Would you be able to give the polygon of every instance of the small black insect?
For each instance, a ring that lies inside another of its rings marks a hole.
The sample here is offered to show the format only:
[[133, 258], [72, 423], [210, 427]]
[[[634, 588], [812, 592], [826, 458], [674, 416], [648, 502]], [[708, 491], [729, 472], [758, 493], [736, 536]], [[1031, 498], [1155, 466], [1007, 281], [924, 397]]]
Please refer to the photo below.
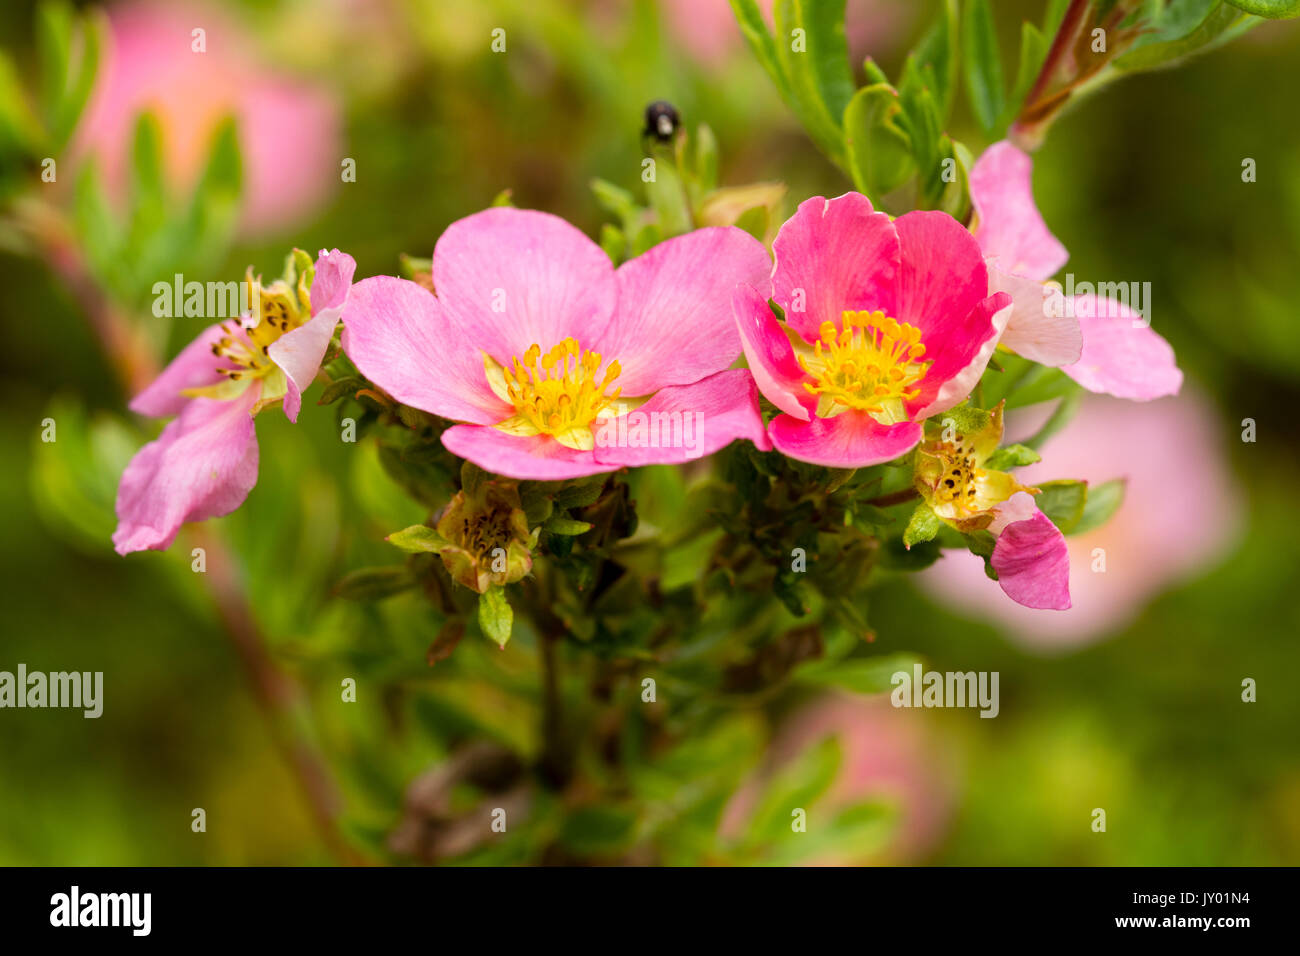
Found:
[[651, 103], [645, 108], [645, 127], [643, 131], [643, 136], [655, 139], [658, 143], [665, 143], [670, 142], [680, 127], [680, 115], [674, 106], [666, 101], [659, 100]]

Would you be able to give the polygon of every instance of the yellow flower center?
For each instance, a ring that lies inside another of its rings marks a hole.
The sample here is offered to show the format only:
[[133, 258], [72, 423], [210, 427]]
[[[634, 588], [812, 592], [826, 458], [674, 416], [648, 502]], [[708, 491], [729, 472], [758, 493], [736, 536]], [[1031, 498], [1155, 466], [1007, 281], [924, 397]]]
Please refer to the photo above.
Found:
[[602, 355], [582, 349], [576, 338], [568, 337], [544, 353], [538, 344], [533, 344], [521, 358], [513, 357], [509, 368], [504, 368], [485, 355], [485, 369], [489, 382], [498, 395], [514, 406], [516, 414], [495, 427], [511, 433], [523, 435], [546, 434], [572, 449], [589, 450], [595, 446], [591, 425], [618, 400], [622, 389], [608, 391], [621, 372], [620, 364], [616, 359], [599, 375]]
[[930, 363], [922, 360], [927, 348], [920, 342], [921, 330], [878, 312], [844, 310], [840, 330], [830, 321], [822, 323], [812, 352], [796, 352], [799, 363], [816, 381], [803, 384], [807, 390], [818, 397], [817, 416], [832, 417], [850, 409], [866, 411], [886, 425], [908, 420], [903, 402], [916, 398], [921, 391], [914, 386], [923, 378]]

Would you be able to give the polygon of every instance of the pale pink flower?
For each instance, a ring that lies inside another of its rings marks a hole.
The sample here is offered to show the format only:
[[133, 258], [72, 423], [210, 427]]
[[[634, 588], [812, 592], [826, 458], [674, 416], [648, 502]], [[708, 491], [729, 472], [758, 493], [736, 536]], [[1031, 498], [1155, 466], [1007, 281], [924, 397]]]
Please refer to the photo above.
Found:
[[[163, 132], [165, 169], [174, 188], [184, 191], [194, 187], [221, 118], [232, 113], [237, 117], [243, 164], [244, 188], [241, 225], [248, 234], [282, 230], [312, 211], [322, 201], [339, 175], [341, 120], [335, 97], [320, 86], [297, 80], [271, 66], [256, 53], [255, 38], [226, 13], [204, 3], [142, 1], [110, 6], [111, 46], [77, 137], [76, 153], [97, 153], [112, 195], [119, 198], [126, 189], [134, 127], [139, 113], [149, 108], [159, 116]], [[204, 29], [206, 52], [193, 51], [193, 30]]]
[[544, 212], [503, 207], [488, 209], [451, 224], [438, 240], [433, 257], [434, 294], [414, 282], [386, 276], [368, 278], [354, 287], [344, 318], [343, 347], [360, 371], [400, 402], [458, 422], [441, 435], [447, 449], [489, 471], [517, 479], [567, 479], [651, 463], [677, 463], [707, 455], [741, 437], [768, 449], [750, 373], [729, 368], [740, 355], [740, 340], [730, 316], [730, 292], [740, 283], [759, 283], [771, 267], [764, 246], [739, 228], [705, 228], [668, 240], [615, 269], [602, 249], [566, 221]]
[[232, 321], [210, 326], [180, 352], [160, 376], [129, 403], [134, 412], [153, 417], [173, 417], [157, 439], [145, 445], [128, 464], [120, 482], [116, 505], [118, 525], [112, 540], [119, 554], [169, 547], [183, 523], [229, 514], [240, 506], [257, 481], [259, 452], [252, 418], [264, 408], [282, 403], [286, 416], [295, 423], [301, 407], [301, 393], [315, 376], [338, 323], [355, 269], [353, 258], [336, 250], [320, 253], [310, 291], [310, 318], [264, 316], [254, 328]]
[[1010, 142], [1002, 141], [990, 146], [976, 163], [970, 174], [970, 192], [975, 211], [974, 234], [989, 263], [990, 291], [1007, 291], [1015, 303], [1000, 343], [1027, 358], [1062, 370], [1089, 390], [1141, 401], [1176, 394], [1183, 380], [1170, 345], [1126, 305], [1090, 294], [1066, 298], [1056, 286], [1045, 284], [1065, 263], [1069, 254], [1047, 227], [1034, 202], [1032, 191], [1032, 159]]
[[[923, 420], [963, 402], [985, 369], [1012, 303], [1007, 293], [989, 293], [988, 273], [975, 240], [956, 220], [944, 212], [911, 212], [894, 220], [874, 210], [866, 196], [851, 192], [830, 201], [818, 196], [801, 203], [795, 215], [782, 226], [773, 244], [775, 264], [770, 281], [737, 289], [733, 306], [749, 366], [762, 393], [782, 411], [768, 426], [773, 446], [790, 457], [832, 467], [863, 467], [896, 459], [921, 441]], [[779, 322], [768, 305], [771, 298], [785, 313]]]
[[[1044, 461], [1019, 470], [1018, 477], [1029, 483], [1067, 475], [1096, 484], [1116, 478], [1127, 478], [1126, 496], [1118, 512], [1104, 526], [1067, 539], [1073, 607], [1067, 611], [1045, 615], [1010, 604], [986, 578], [981, 559], [962, 551], [946, 551], [942, 560], [919, 578], [926, 590], [949, 605], [995, 620], [1023, 643], [1044, 647], [1069, 647], [1102, 637], [1128, 625], [1152, 596], [1210, 566], [1229, 546], [1239, 519], [1238, 500], [1212, 410], [1197, 395], [1185, 395], [1137, 405], [1105, 397], [1089, 397], [1069, 426], [1046, 445]], [[1012, 424], [1029, 433], [1022, 416]]]

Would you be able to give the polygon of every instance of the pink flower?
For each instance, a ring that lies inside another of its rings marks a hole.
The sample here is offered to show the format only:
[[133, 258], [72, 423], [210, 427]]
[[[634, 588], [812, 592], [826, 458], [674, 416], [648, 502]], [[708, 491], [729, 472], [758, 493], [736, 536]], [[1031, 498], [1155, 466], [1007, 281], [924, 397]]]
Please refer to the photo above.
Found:
[[1070, 570], [1066, 540], [1060, 530], [1038, 508], [1029, 493], [1019, 492], [994, 509], [994, 519], [988, 529], [997, 539], [990, 561], [998, 576], [999, 586], [1008, 597], [1025, 608], [1062, 611], [1071, 608]]
[[[922, 436], [922, 420], [961, 403], [979, 379], [996, 344], [1012, 300], [1003, 292], [990, 295], [987, 270], [975, 240], [955, 219], [943, 212], [911, 212], [894, 221], [873, 209], [865, 195], [850, 193], [829, 201], [819, 196], [804, 202], [780, 230], [774, 243], [775, 264], [770, 281], [738, 288], [732, 303], [749, 365], [761, 392], [784, 413], [772, 420], [768, 430], [774, 447], [790, 457], [832, 467], [861, 467], [893, 460], [915, 446]], [[769, 297], [784, 311], [784, 323], [773, 317]]]
[[710, 453], [743, 436], [768, 449], [752, 380], [744, 370], [726, 371], [740, 354], [740, 343], [727, 308], [735, 284], [761, 281], [770, 264], [762, 244], [737, 228], [706, 228], [663, 242], [615, 270], [601, 248], [564, 220], [541, 211], [492, 208], [453, 223], [437, 241], [433, 261], [435, 295], [413, 282], [380, 275], [357, 283], [345, 313], [343, 347], [362, 373], [402, 403], [461, 423], [442, 433], [447, 449], [491, 472], [518, 479], [566, 479], [615, 470], [623, 466], [686, 461]]
[[[243, 228], [250, 233], [266, 233], [310, 212], [328, 192], [339, 173], [340, 116], [334, 97], [322, 89], [287, 77], [251, 53], [257, 42], [237, 23], [213, 7], [197, 3], [134, 2], [110, 7], [111, 48], [78, 136], [78, 152], [97, 151], [111, 192], [120, 196], [127, 186], [131, 138], [138, 113], [149, 108], [159, 116], [164, 132], [164, 158], [172, 185], [181, 190], [191, 190], [199, 175], [218, 122], [232, 112], [237, 118], [244, 167]], [[205, 52], [195, 52], [192, 30], [204, 29]]]
[[[1074, 607], [1067, 611], [1046, 616], [1014, 606], [991, 589], [979, 558], [953, 550], [920, 577], [926, 589], [946, 602], [995, 619], [1023, 643], [1046, 647], [1065, 647], [1087, 642], [1122, 628], [1137, 616], [1145, 601], [1170, 584], [1197, 572], [1225, 552], [1238, 521], [1237, 499], [1211, 408], [1195, 395], [1135, 405], [1104, 397], [1089, 397], [1070, 426], [1048, 443], [1044, 462], [1022, 468], [1018, 476], [1028, 482], [1067, 474], [1098, 483], [1121, 477], [1127, 480], [1124, 500], [1118, 512], [1102, 527], [1066, 538]], [[1022, 417], [1012, 423], [1028, 434], [1036, 423]]]
[[116, 507], [119, 524], [112, 539], [119, 554], [169, 547], [183, 523], [228, 514], [241, 505], [257, 480], [258, 447], [252, 418], [265, 407], [282, 402], [286, 416], [295, 423], [301, 406], [301, 391], [314, 379], [341, 315], [355, 268], [352, 257], [335, 250], [321, 255], [314, 265], [314, 280], [301, 275], [257, 289], [251, 276], [246, 280], [260, 296], [261, 320], [256, 325], [233, 321], [209, 326], [175, 358], [153, 383], [133, 399], [129, 407], [139, 414], [157, 417], [176, 416], [155, 440], [144, 446], [127, 466], [119, 487]]
[[1024, 357], [1062, 370], [1088, 390], [1136, 400], [1147, 400], [1177, 393], [1182, 381], [1171, 347], [1147, 322], [1122, 303], [1092, 295], [1065, 297], [1055, 284], [1044, 284], [1065, 264], [1069, 253], [1048, 229], [1034, 203], [1031, 180], [1032, 162], [1028, 155], [1009, 142], [1003, 140], [989, 147], [976, 163], [970, 174], [970, 192], [975, 211], [974, 234], [989, 263], [990, 291], [1009, 292], [1015, 304], [1000, 343]]
[[809, 748], [834, 735], [839, 740], [842, 756], [839, 774], [815, 809], [820, 819], [830, 819], [836, 812], [867, 802], [883, 801], [894, 806], [898, 814], [896, 828], [886, 843], [879, 847], [835, 851], [829, 856], [809, 861], [816, 865], [898, 864], [923, 859], [941, 840], [952, 812], [957, 782], [947, 750], [930, 729], [932, 722], [924, 711], [894, 709], [887, 696], [867, 697], [838, 692], [825, 694], [790, 714], [783, 722], [771, 744], [764, 769], [737, 792], [724, 813], [721, 830], [724, 837], [741, 837], [762, 795], [762, 786], [770, 773], [779, 772]]

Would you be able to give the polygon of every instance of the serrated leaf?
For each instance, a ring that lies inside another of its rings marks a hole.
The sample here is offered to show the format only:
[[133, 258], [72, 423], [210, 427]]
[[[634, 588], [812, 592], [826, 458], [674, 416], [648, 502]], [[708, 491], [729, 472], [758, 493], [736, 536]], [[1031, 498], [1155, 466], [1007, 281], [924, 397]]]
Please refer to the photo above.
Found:
[[1300, 17], [1300, 0], [1225, 0], [1232, 5], [1247, 13], [1271, 19], [1287, 19]]

